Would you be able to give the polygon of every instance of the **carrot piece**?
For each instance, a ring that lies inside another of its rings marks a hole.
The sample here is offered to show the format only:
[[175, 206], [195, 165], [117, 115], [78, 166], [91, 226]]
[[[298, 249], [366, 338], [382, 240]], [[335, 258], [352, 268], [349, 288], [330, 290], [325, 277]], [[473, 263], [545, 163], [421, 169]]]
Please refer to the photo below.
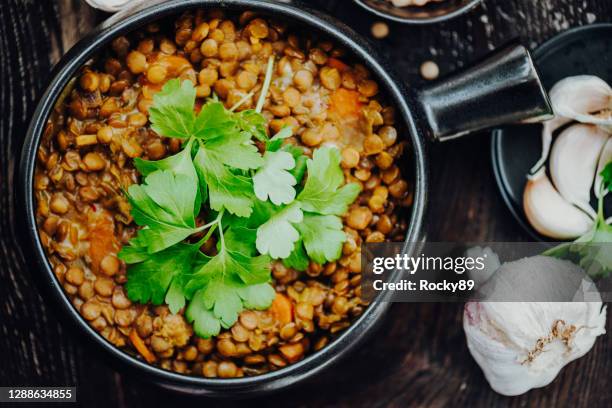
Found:
[[142, 339], [138, 334], [135, 329], [132, 329], [129, 335], [129, 338], [131, 342], [136, 349], [144, 358], [150, 364], [156, 361], [156, 357], [147, 347]]
[[337, 58], [331, 57], [327, 59], [327, 65], [333, 68], [336, 68], [338, 71], [343, 72], [349, 69], [349, 66]]
[[114, 230], [114, 220], [106, 210], [90, 211], [88, 214], [88, 222], [90, 226], [89, 233], [89, 254], [91, 261], [92, 270], [97, 273], [99, 269], [100, 263], [106, 256], [112, 253], [116, 253], [118, 249], [118, 244], [115, 237]]
[[276, 320], [283, 325], [289, 323], [293, 320], [293, 306], [290, 300], [283, 294], [277, 293], [274, 299], [270, 308], [270, 311]]
[[340, 116], [340, 117], [355, 116], [359, 115], [362, 111], [362, 105], [359, 99], [360, 95], [359, 92], [350, 90], [343, 88], [339, 88], [333, 92], [330, 97], [330, 108]]

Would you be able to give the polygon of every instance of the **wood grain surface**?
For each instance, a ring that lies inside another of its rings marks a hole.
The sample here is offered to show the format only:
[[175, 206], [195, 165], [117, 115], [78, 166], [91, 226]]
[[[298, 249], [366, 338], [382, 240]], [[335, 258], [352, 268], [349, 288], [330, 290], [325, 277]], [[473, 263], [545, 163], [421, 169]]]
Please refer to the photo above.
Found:
[[[90, 8], [81, 0], [1, 0], [0, 6], [0, 385], [77, 385], [79, 404], [86, 407], [218, 406], [263, 405], [269, 406], [400, 407], [490, 406], [517, 407], [531, 406], [612, 407], [612, 335], [599, 338], [589, 355], [567, 366], [551, 385], [516, 398], [501, 397], [491, 390], [467, 350], [461, 324], [462, 304], [396, 304], [386, 318], [381, 330], [347, 359], [308, 383], [287, 391], [257, 400], [228, 402], [195, 399], [166, 392], [134, 377], [114, 370], [103, 355], [66, 323], [64, 318], [46, 305], [35, 284], [38, 274], [25, 265], [32, 249], [18, 245], [17, 234], [23, 223], [16, 219], [14, 192], [17, 160], [29, 119], [54, 63], [85, 33], [108, 16]], [[390, 23], [391, 36], [376, 43], [393, 63], [404, 80], [417, 86], [420, 82], [418, 67], [425, 60], [436, 60], [444, 74], [462, 66], [517, 36], [528, 46], [534, 47], [561, 31], [575, 26], [612, 20], [612, 2], [608, 0], [485, 0], [484, 4], [466, 15], [449, 22], [433, 26], [413, 27]], [[483, 133], [460, 141], [431, 147], [432, 192], [429, 200], [428, 229], [429, 240], [486, 240], [499, 241], [528, 240], [505, 207], [497, 190], [491, 169], [488, 134]], [[315, 0], [311, 4], [343, 19], [367, 37], [372, 23], [379, 19], [346, 0]]]

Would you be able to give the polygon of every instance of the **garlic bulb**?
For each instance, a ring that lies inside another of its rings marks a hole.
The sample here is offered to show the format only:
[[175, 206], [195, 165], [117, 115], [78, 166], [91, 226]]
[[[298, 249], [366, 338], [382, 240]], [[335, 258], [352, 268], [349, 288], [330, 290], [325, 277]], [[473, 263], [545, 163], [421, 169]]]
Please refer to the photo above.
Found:
[[594, 125], [574, 124], [563, 131], [556, 139], [550, 155], [550, 174], [555, 187], [564, 199], [587, 212], [595, 219], [596, 213], [589, 204], [591, 187], [594, 179], [598, 161], [601, 152], [608, 139], [608, 134]]
[[556, 83], [549, 92], [549, 98], [556, 117], [544, 123], [542, 135], [542, 155], [535, 165], [531, 168], [530, 173], [535, 173], [546, 161], [549, 155], [553, 132], [573, 120], [600, 125], [607, 128], [612, 127], [612, 117], [600, 117], [591, 113], [612, 109], [612, 88], [603, 80], [595, 76], [581, 75], [568, 77]]
[[467, 249], [466, 253], [466, 257], [476, 259], [474, 258], [480, 257], [484, 258], [484, 269], [470, 268], [468, 271], [468, 275], [475, 283], [476, 288], [480, 287], [483, 284], [495, 273], [500, 266], [499, 256], [489, 247], [482, 248], [483, 247], [478, 246]]
[[[533, 388], [542, 387], [552, 382], [561, 369], [570, 362], [586, 354], [593, 346], [597, 336], [605, 333], [606, 308], [602, 306], [601, 298], [597, 292], [593, 302], [507, 302], [499, 301], [470, 302], [465, 305], [463, 324], [469, 351], [479, 365], [493, 390], [507, 396], [519, 395]], [[567, 261], [541, 256], [536, 256], [504, 264], [493, 277], [504, 276], [506, 281], [519, 282], [521, 288], [511, 287], [514, 291], [531, 288], [532, 292], [541, 291], [544, 296], [567, 291], [568, 286], [565, 282], [568, 275], [579, 281], [583, 275], [579, 267]], [[579, 291], [587, 286], [578, 284], [573, 288]], [[506, 285], [500, 285], [500, 291], [508, 292]], [[524, 280], [527, 272], [533, 279]]]
[[541, 234], [551, 238], [560, 239], [568, 239], [575, 238], [584, 234], [592, 227], [593, 221], [588, 215], [565, 200], [555, 189], [546, 174], [545, 167], [542, 167], [536, 174], [528, 176], [528, 180], [523, 195], [523, 207], [528, 220], [533, 227]]
[[[602, 193], [602, 185], [603, 180], [601, 174], [604, 168], [612, 159], [612, 137], [609, 138], [600, 155], [596, 172], [594, 186], [594, 192], [596, 197], [599, 198]], [[609, 191], [605, 190], [603, 193], [604, 195]]]

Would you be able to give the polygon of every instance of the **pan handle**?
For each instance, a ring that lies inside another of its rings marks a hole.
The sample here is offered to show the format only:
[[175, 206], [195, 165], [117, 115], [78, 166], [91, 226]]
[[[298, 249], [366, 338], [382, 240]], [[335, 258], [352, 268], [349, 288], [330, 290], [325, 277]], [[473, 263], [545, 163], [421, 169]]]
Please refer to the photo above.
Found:
[[424, 128], [433, 140], [443, 141], [459, 137], [468, 133], [500, 125], [528, 120], [534, 122], [550, 119], [554, 114], [546, 92], [543, 87], [529, 52], [523, 45], [512, 44], [493, 53], [480, 62], [468, 68], [416, 91], [416, 102], [421, 111], [420, 119], [424, 122]]

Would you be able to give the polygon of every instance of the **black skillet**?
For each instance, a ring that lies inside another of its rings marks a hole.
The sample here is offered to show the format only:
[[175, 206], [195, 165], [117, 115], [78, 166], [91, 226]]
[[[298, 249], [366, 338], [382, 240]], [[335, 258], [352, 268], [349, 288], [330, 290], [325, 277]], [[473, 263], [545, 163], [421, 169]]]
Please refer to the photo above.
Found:
[[[571, 29], [551, 39], [532, 52], [544, 86], [549, 89], [558, 81], [568, 76], [588, 74], [598, 76], [612, 84], [612, 24], [595, 24]], [[491, 150], [493, 167], [497, 183], [505, 202], [513, 215], [531, 238], [540, 241], [552, 241], [541, 235], [531, 227], [524, 214], [522, 203], [522, 197], [528, 171], [539, 158], [541, 153], [541, 135], [542, 126], [538, 124], [508, 126], [494, 131]], [[610, 214], [612, 203], [608, 200], [606, 210]], [[596, 200], [592, 197], [592, 205], [596, 208]]]
[[[85, 336], [106, 351], [116, 365], [132, 371], [139, 377], [171, 389], [192, 394], [241, 397], [278, 390], [312, 377], [346, 355], [373, 331], [390, 305], [387, 294], [379, 296], [353, 324], [326, 347], [295, 364], [260, 376], [234, 379], [213, 379], [182, 375], [152, 366], [114, 347], [87, 324], [70, 302], [56, 278], [44, 253], [35, 222], [36, 203], [33, 194], [33, 178], [37, 149], [48, 115], [61, 92], [80, 67], [116, 36], [128, 33], [147, 23], [197, 7], [225, 9], [230, 12], [252, 10], [275, 17], [292, 25], [306, 28], [308, 32], [326, 37], [347, 49], [352, 55], [352, 60], [364, 63], [378, 82], [389, 103], [395, 106], [397, 126], [412, 146], [406, 158], [404, 169], [414, 182], [414, 204], [411, 211], [404, 251], [412, 254], [416, 242], [422, 241], [428, 183], [426, 140], [445, 140], [475, 130], [529, 118], [547, 118], [551, 109], [528, 52], [519, 45], [509, 46], [470, 69], [421, 90], [412, 89], [395, 80], [388, 65], [364, 39], [339, 21], [304, 7], [260, 0], [176, 0], [158, 4], [154, 1], [138, 6], [147, 8], [126, 10], [110, 18], [72, 48], [61, 60], [52, 74], [52, 81], [42, 96], [31, 121], [21, 155], [18, 202], [25, 224], [26, 243], [32, 250], [33, 268], [40, 271], [39, 282], [46, 288], [45, 299], [53, 300]], [[394, 273], [393, 278], [398, 279], [400, 274]]]

